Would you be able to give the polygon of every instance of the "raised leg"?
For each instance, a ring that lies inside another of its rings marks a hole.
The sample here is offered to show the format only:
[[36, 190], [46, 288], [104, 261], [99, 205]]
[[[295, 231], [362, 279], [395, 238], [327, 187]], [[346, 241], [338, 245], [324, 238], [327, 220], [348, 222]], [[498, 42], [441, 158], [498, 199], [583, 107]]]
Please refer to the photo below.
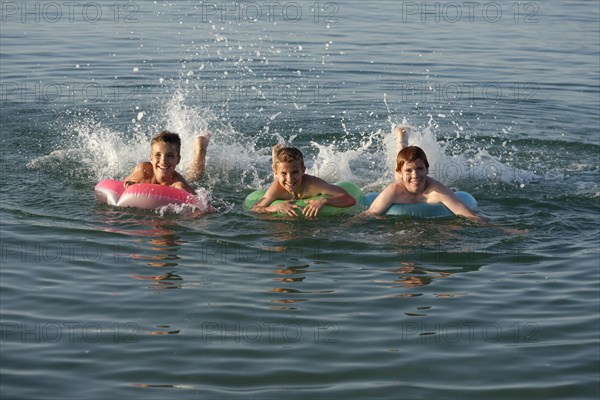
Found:
[[280, 149], [284, 147], [284, 145], [282, 144], [277, 144], [273, 146], [272, 151], [272, 164], [274, 165], [276, 161], [277, 154]]
[[187, 173], [186, 179], [190, 182], [198, 181], [204, 175], [205, 169], [205, 165], [206, 151], [208, 146], [209, 140], [208, 134], [201, 136], [197, 136], [195, 139], [195, 149], [194, 156], [192, 162], [188, 168]]
[[409, 131], [407, 127], [396, 127], [394, 131], [395, 132], [398, 151], [399, 151], [408, 146], [408, 133]]

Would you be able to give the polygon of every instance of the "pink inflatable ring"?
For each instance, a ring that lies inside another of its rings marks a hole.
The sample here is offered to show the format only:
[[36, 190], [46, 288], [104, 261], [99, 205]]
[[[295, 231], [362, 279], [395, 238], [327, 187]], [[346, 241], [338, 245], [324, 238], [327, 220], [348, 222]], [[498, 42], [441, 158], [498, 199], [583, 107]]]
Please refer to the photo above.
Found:
[[174, 188], [169, 186], [153, 184], [135, 184], [131, 185], [126, 189], [123, 181], [111, 180], [103, 180], [96, 185], [94, 190], [96, 199], [101, 202], [111, 205], [122, 207], [134, 207], [144, 209], [157, 209], [170, 204], [188, 204], [199, 207], [200, 203], [197, 197], [181, 189]]

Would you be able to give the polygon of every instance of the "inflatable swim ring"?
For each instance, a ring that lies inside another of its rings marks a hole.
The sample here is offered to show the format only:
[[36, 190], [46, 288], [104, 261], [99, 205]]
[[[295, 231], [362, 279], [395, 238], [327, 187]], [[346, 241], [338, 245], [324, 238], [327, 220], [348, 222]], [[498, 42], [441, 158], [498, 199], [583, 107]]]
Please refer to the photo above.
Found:
[[[393, 204], [384, 215], [400, 215], [422, 217], [428, 218], [445, 217], [453, 216], [454, 214], [446, 207], [440, 203], [436, 204], [419, 203], [415, 204]], [[466, 192], [459, 192], [455, 192], [456, 196], [468, 207], [472, 210], [477, 209], [477, 202], [473, 196]], [[376, 192], [372, 192], [365, 195], [361, 200], [361, 203], [368, 208], [379, 194]]]
[[123, 181], [113, 180], [103, 180], [96, 185], [94, 190], [96, 199], [101, 202], [111, 205], [122, 207], [134, 207], [144, 209], [157, 209], [165, 206], [169, 204], [188, 204], [196, 206], [200, 205], [198, 198], [184, 190], [175, 188], [169, 186], [153, 184], [143, 184], [145, 183], [131, 185], [126, 189]]
[[[362, 197], [361, 189], [353, 183], [346, 181], [342, 181], [335, 184], [346, 190], [356, 201], [357, 205], [358, 205]], [[267, 190], [258, 190], [249, 194], [244, 201], [243, 206], [244, 210], [248, 211], [263, 197]], [[318, 216], [332, 216], [346, 213], [351, 210], [355, 209], [356, 206], [343, 208], [330, 206], [325, 206], [319, 211]], [[293, 203], [301, 207], [306, 207], [306, 200], [312, 200], [324, 197], [326, 195], [320, 195], [315, 197], [298, 200]], [[278, 204], [288, 200], [275, 200], [272, 204]]]

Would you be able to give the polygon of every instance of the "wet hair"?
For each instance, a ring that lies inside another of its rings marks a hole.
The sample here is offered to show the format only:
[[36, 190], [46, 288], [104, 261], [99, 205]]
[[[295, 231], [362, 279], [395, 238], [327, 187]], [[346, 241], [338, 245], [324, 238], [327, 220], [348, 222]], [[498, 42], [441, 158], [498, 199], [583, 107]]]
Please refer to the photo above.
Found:
[[152, 138], [151, 142], [151, 146], [158, 142], [162, 142], [176, 145], [177, 153], [180, 153], [181, 145], [181, 140], [178, 134], [171, 132], [167, 130], [162, 130], [157, 135]]
[[292, 147], [281, 147], [277, 152], [273, 160], [273, 168], [275, 169], [276, 164], [281, 163], [287, 163], [296, 161], [300, 161], [303, 167], [304, 165], [303, 154], [299, 149]]
[[397, 162], [396, 172], [401, 172], [403, 167], [405, 163], [409, 162], [413, 162], [418, 159], [421, 159], [425, 166], [429, 169], [429, 164], [425, 153], [420, 147], [416, 146], [409, 146], [404, 148], [398, 152], [397, 157], [396, 164]]

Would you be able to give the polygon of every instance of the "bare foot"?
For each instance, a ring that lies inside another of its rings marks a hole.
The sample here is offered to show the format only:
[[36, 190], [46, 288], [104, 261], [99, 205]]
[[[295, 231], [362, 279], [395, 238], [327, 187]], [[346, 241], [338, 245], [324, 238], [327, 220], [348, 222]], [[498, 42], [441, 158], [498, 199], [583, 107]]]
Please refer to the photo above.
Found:
[[195, 139], [195, 154], [194, 158], [196, 158], [202, 151], [206, 151], [206, 147], [208, 146], [210, 135], [206, 131], [205, 135], [198, 135]]
[[187, 173], [187, 177], [188, 181], [193, 182], [199, 180], [203, 176], [205, 169], [205, 164], [206, 152], [209, 142], [209, 138], [210, 136], [207, 131], [204, 135], [200, 135], [196, 137], [194, 143], [195, 147], [195, 151], [192, 162], [189, 167]]
[[408, 128], [403, 126], [400, 126], [395, 128], [394, 132], [396, 136], [396, 140], [398, 148], [398, 150], [402, 150], [404, 148], [408, 146], [408, 134], [409, 130]]

